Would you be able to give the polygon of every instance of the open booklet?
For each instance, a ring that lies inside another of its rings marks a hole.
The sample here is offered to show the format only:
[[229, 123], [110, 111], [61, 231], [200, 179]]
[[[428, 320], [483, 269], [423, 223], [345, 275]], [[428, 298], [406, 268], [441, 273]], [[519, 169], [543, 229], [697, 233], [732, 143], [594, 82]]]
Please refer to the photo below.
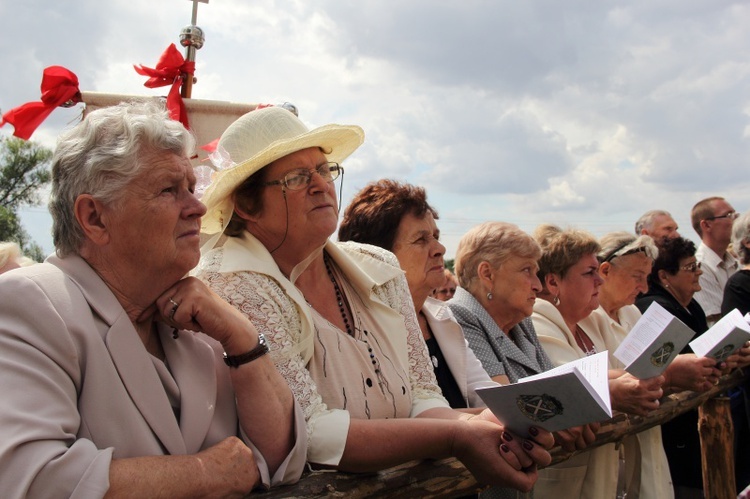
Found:
[[493, 387], [477, 389], [477, 392], [488, 407], [507, 428], [519, 434], [526, 434], [530, 426], [537, 426], [549, 431], [555, 431], [611, 418], [612, 414], [610, 400], [608, 378], [608, 352], [604, 351], [594, 355], [576, 360], [540, 374], [520, 379], [518, 383]]
[[693, 337], [696, 333], [656, 302], [653, 302], [627, 335], [614, 353], [615, 357], [623, 363], [627, 372], [640, 379], [646, 379], [662, 374], [670, 364]]
[[750, 326], [741, 313], [736, 308], [726, 315], [699, 337], [690, 342], [689, 344], [695, 354], [700, 357], [710, 357], [716, 359], [717, 362], [721, 362], [741, 347], [746, 342], [750, 340]]

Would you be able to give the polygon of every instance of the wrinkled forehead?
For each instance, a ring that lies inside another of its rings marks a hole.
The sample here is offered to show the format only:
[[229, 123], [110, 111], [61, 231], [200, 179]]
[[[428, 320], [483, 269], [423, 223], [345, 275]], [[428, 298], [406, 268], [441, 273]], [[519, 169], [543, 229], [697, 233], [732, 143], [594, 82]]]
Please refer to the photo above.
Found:
[[644, 252], [638, 252], [618, 257], [617, 257], [613, 263], [616, 268], [626, 271], [634, 272], [641, 271], [649, 273], [653, 264], [653, 260]]

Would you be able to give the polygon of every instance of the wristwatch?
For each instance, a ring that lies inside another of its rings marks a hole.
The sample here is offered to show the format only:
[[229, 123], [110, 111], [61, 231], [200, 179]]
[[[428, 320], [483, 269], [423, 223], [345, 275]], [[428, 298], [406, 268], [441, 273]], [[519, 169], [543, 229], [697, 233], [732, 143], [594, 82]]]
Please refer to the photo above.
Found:
[[261, 357], [269, 352], [269, 348], [266, 341], [265, 337], [262, 333], [258, 333], [258, 344], [251, 350], [243, 354], [235, 356], [228, 356], [225, 351], [223, 358], [226, 365], [232, 368], [237, 368], [242, 365], [253, 361]]

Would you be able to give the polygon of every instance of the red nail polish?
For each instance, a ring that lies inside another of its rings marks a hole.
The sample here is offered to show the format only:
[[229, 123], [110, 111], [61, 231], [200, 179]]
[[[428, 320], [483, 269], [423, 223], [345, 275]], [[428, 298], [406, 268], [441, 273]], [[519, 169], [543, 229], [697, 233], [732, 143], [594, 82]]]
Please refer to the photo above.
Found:
[[527, 450], [532, 450], [534, 447], [533, 443], [527, 440], [523, 442], [523, 447]]

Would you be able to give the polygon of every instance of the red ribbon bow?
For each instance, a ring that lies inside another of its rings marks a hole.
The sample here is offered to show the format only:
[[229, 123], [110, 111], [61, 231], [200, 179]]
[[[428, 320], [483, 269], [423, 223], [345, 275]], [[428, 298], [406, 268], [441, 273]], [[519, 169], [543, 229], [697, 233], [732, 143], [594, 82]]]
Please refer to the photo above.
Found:
[[15, 128], [13, 135], [27, 141], [34, 132], [56, 107], [68, 103], [72, 105], [81, 101], [78, 78], [73, 72], [61, 66], [51, 66], [44, 69], [41, 87], [41, 102], [29, 102], [13, 109], [4, 114], [0, 123], [0, 127], [10, 122]]
[[167, 98], [167, 108], [172, 119], [179, 121], [189, 130], [189, 125], [187, 112], [180, 91], [180, 87], [183, 80], [183, 75], [190, 77], [194, 74], [195, 62], [185, 60], [174, 44], [171, 45], [163, 52], [155, 68], [150, 68], [140, 65], [134, 65], [136, 73], [150, 78], [143, 85], [149, 88], [154, 88], [172, 85]]

